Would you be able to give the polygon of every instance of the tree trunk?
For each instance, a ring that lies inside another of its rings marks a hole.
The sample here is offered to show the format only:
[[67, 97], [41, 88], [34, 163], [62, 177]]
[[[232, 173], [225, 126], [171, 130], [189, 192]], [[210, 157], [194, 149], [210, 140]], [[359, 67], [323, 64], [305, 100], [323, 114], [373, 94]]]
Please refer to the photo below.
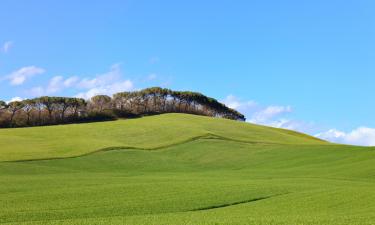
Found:
[[27, 112], [27, 124], [30, 125], [30, 112]]
[[10, 124], [12, 127], [14, 117], [16, 112], [17, 111], [12, 111], [12, 113], [10, 119]]

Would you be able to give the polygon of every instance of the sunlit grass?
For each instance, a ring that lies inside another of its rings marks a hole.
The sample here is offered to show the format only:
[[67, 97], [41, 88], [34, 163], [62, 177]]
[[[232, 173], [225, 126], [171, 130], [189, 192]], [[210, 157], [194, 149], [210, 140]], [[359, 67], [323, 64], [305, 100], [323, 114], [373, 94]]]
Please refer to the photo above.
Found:
[[[39, 133], [44, 133], [46, 138], [58, 134], [54, 129], [73, 130], [87, 128], [86, 136], [94, 146], [86, 145], [78, 131], [76, 135], [66, 133], [63, 137], [69, 137], [73, 140], [60, 140], [63, 146], [78, 145], [78, 154], [85, 153], [84, 146], [94, 149], [100, 147], [125, 145], [149, 148], [177, 143], [171, 146], [155, 150], [124, 149], [103, 151], [75, 158], [0, 163], [0, 224], [78, 224], [179, 225], [183, 224], [198, 225], [224, 224], [285, 225], [347, 224], [370, 225], [375, 221], [375, 152], [373, 148], [358, 147], [329, 144], [293, 133], [288, 135], [282, 131], [224, 120], [173, 114], [133, 120], [65, 126], [33, 128], [38, 130], [39, 134], [29, 134], [22, 145], [25, 149], [10, 157], [11, 148], [1, 151], [2, 159], [24, 159], [23, 153], [30, 157], [37, 153], [37, 158], [43, 158], [54, 151], [53, 141], [46, 140], [44, 151], [36, 151], [44, 139]], [[24, 134], [28, 129], [2, 130], [2, 140]], [[94, 136], [97, 131], [102, 138], [96, 142]], [[34, 141], [27, 144], [26, 139], [32, 137]], [[191, 139], [198, 136], [203, 134], [203, 138]], [[205, 137], [207, 133], [216, 135]]]

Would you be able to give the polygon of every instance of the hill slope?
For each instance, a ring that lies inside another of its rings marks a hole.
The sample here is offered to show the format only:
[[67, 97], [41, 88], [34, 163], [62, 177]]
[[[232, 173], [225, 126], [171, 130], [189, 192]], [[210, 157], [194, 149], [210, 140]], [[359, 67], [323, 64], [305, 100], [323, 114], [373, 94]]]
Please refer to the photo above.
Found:
[[[349, 224], [372, 225], [375, 220], [375, 166], [375, 148], [334, 145], [294, 132], [203, 117], [173, 114], [126, 121], [25, 129], [3, 130], [1, 143], [8, 138], [20, 138], [24, 135], [23, 143], [18, 143], [17, 157], [12, 156], [11, 147], [6, 151], [1, 150], [2, 159], [15, 159], [44, 157], [54, 153], [59, 141], [51, 142], [42, 137], [53, 137], [58, 134], [56, 129], [67, 132], [61, 136], [72, 140], [59, 139], [62, 147], [78, 145], [80, 150], [69, 153], [94, 153], [79, 157], [58, 159], [9, 162], [0, 162], [0, 224], [75, 224], [182, 225], [229, 225], [340, 225]], [[95, 149], [106, 144], [110, 146], [123, 145], [153, 148], [164, 145], [171, 145], [154, 150], [122, 149], [95, 152], [83, 150], [85, 146]], [[25, 132], [35, 129], [39, 131], [35, 134]], [[75, 130], [75, 135], [69, 134], [68, 130]], [[37, 146], [44, 147], [42, 151], [37, 151]], [[99, 137], [106, 137], [102, 140], [95, 140]], [[87, 140], [79, 140], [86, 135]], [[92, 146], [85, 142], [94, 142]]]
[[240, 122], [223, 119], [211, 118], [186, 114], [162, 114], [164, 115], [146, 117], [139, 119], [83, 124], [66, 125], [42, 127], [7, 129], [0, 129], [0, 142], [2, 146], [0, 150], [0, 161], [28, 160], [33, 159], [62, 158], [82, 155], [108, 148], [134, 148], [153, 149], [184, 142], [201, 137], [212, 136], [250, 142], [258, 142], [288, 144], [326, 144], [322, 141], [306, 135], [290, 131], [266, 127]]

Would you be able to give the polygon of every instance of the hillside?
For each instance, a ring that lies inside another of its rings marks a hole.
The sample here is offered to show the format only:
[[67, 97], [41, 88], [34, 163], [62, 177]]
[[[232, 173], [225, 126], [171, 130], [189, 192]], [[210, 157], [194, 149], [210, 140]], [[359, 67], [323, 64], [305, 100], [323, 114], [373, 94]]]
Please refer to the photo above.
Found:
[[[0, 130], [1, 157], [0, 168], [0, 224], [73, 224], [182, 225], [229, 225], [342, 225], [347, 224], [372, 225], [375, 220], [375, 168], [375, 148], [369, 148], [331, 144], [300, 133], [227, 120], [180, 114], [167, 114], [139, 119], [74, 125], [26, 128]], [[67, 158], [44, 160], [59, 157]]]
[[0, 150], [0, 161], [8, 161], [38, 159], [59, 158], [77, 156], [109, 148], [131, 148], [154, 149], [192, 140], [197, 138], [210, 136], [215, 138], [230, 139], [252, 143], [306, 144], [325, 144], [324, 142], [309, 136], [290, 131], [249, 124], [230, 120], [204, 117], [186, 114], [166, 114], [162, 115], [146, 117], [139, 119], [92, 123], [26, 128], [0, 129], [0, 142], [2, 146]]

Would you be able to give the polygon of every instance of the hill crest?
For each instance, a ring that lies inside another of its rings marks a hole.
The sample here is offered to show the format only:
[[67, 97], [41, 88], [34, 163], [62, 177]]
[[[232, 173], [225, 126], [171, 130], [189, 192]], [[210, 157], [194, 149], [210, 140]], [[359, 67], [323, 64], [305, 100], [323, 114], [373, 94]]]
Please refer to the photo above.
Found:
[[304, 145], [325, 145], [329, 143], [307, 135], [292, 131], [224, 119], [186, 114], [171, 113], [140, 118], [136, 119], [89, 123], [40, 127], [3, 129], [0, 130], [0, 142], [3, 146], [0, 151], [0, 161], [30, 160], [37, 159], [62, 158], [84, 155], [105, 149], [118, 148], [116, 149], [125, 148], [146, 149], [150, 150], [172, 145], [203, 137], [210, 136], [223, 139], [253, 143]]

